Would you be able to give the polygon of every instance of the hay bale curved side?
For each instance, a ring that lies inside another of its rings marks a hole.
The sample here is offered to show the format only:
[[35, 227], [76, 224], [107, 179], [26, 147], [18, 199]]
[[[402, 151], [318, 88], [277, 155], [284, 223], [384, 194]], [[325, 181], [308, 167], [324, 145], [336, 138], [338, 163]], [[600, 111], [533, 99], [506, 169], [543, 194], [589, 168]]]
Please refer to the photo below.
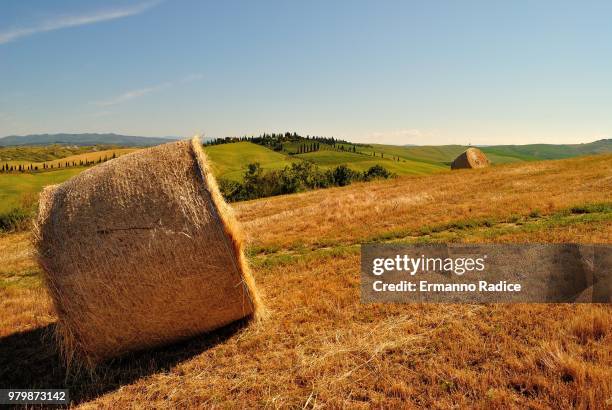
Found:
[[457, 157], [451, 164], [451, 169], [472, 169], [488, 167], [490, 163], [488, 159], [484, 153], [480, 150], [476, 148], [469, 148]]
[[45, 189], [42, 193], [34, 240], [47, 285], [58, 315], [57, 336], [68, 364], [77, 363], [92, 367], [104, 360], [127, 352], [166, 344], [219, 328], [242, 318], [260, 317], [262, 304], [242, 251], [242, 241], [236, 220], [218, 191], [199, 143], [187, 140], [158, 146], [129, 154], [87, 170], [60, 185]]
[[227, 203], [223, 197], [211, 169], [208, 165], [209, 162], [198, 137], [192, 138], [192, 145], [196, 159], [198, 163], [201, 177], [207, 189], [216, 208], [218, 217], [222, 224], [237, 256], [239, 268], [242, 274], [245, 293], [249, 295], [254, 307], [253, 318], [257, 320], [263, 319], [267, 316], [267, 312], [262, 302], [261, 296], [256, 286], [255, 281], [245, 256], [244, 249], [244, 234], [236, 218], [233, 210]]

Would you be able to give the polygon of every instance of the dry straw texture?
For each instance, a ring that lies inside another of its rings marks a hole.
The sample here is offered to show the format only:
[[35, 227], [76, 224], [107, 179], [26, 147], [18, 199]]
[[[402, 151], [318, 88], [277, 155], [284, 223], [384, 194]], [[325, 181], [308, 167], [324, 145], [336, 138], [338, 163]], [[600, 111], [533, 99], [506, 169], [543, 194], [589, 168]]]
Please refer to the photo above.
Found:
[[483, 168], [489, 166], [489, 161], [483, 152], [476, 148], [469, 148], [461, 154], [453, 161], [451, 165], [451, 169], [479, 168]]
[[223, 202], [198, 140], [167, 144], [129, 154], [86, 171], [62, 184], [44, 189], [40, 199], [40, 208], [35, 234], [40, 263], [45, 272], [45, 279], [59, 317], [58, 336], [68, 364], [77, 363], [92, 366], [103, 360], [127, 352], [169, 343], [220, 327], [242, 318], [258, 316], [261, 312], [261, 303], [243, 254], [241, 236], [231, 209]]

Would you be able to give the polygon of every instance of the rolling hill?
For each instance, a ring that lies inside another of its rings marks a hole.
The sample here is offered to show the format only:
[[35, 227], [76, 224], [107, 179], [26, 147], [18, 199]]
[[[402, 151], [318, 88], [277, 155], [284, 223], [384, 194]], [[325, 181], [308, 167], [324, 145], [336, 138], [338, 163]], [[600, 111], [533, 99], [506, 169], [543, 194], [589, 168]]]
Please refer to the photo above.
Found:
[[[23, 166], [34, 166], [42, 169], [44, 164], [48, 167], [58, 168], [58, 166], [63, 167], [67, 163], [73, 166], [72, 164], [79, 165], [80, 161], [87, 162], [95, 162], [104, 158], [109, 159], [114, 156], [117, 157], [134, 151], [138, 148], [117, 148], [115, 149], [101, 150], [86, 152], [48, 160], [40, 161], [14, 160], [0, 161], [0, 166], [5, 163], [14, 166], [22, 165]], [[2, 152], [0, 149], [0, 155]]]
[[[380, 164], [396, 175], [421, 175], [448, 170], [449, 164], [470, 146], [458, 145], [426, 146], [399, 146], [376, 144], [357, 144], [337, 143], [333, 146], [326, 143], [293, 135], [286, 141], [277, 144], [278, 150], [272, 150], [270, 145], [267, 146], [238, 142], [210, 146], [205, 149], [212, 151], [211, 159], [221, 165], [215, 166], [216, 176], [239, 181], [247, 165], [253, 162], [260, 162], [264, 169], [279, 169], [297, 159], [311, 162], [322, 168], [328, 169], [343, 164], [356, 171], [364, 171], [375, 165]], [[494, 165], [530, 161], [567, 158], [577, 156], [612, 152], [612, 140], [608, 139], [585, 144], [567, 144], [563, 145], [545, 144], [489, 146], [480, 147]], [[302, 148], [310, 148], [317, 142], [318, 151], [300, 153]]]
[[53, 144], [51, 145], [23, 146], [18, 146], [0, 147], [0, 162], [12, 161], [19, 162], [41, 162], [50, 161], [63, 158], [70, 156], [75, 155], [98, 151], [102, 149], [118, 148], [115, 146], [104, 146], [104, 148], [100, 146], [69, 146]]
[[265, 170], [277, 169], [281, 169], [297, 160], [289, 156], [274, 151], [259, 145], [248, 142], [236, 142], [236, 143], [207, 146], [204, 149], [212, 162], [212, 166], [215, 176], [226, 179], [240, 181], [248, 164], [258, 162]]
[[602, 139], [591, 143], [577, 144], [539, 144], [517, 145], [504, 145], [484, 147], [481, 148], [485, 153], [490, 154], [517, 158], [523, 160], [531, 160], [560, 159], [586, 155], [591, 155], [603, 153], [607, 153], [612, 151], [612, 139]]
[[[338, 143], [337, 147], [344, 146], [346, 150], [341, 150], [330, 145], [321, 143], [319, 151], [289, 155], [287, 150], [296, 152], [301, 143], [293, 141], [279, 152], [247, 141], [205, 146], [205, 151], [210, 158], [214, 174], [217, 178], [237, 181], [241, 181], [248, 164], [258, 162], [264, 170], [281, 169], [297, 161], [309, 161], [324, 169], [328, 169], [344, 164], [355, 171], [364, 171], [378, 163], [396, 175], [422, 175], [448, 171], [448, 164], [468, 147], [457, 145], [435, 146], [397, 146], [374, 144], [370, 145], [356, 144], [356, 152], [350, 152], [353, 146]], [[32, 173], [0, 173], [0, 211], [5, 211], [18, 204], [22, 195], [37, 192], [45, 185], [52, 183], [59, 183], [86, 168], [78, 166], [80, 160], [96, 161], [101, 157], [111, 158], [113, 152], [118, 156], [138, 148], [114, 148], [110, 150], [100, 150], [101, 147], [52, 145], [48, 146], [32, 146], [0, 147], [0, 165], [39, 165], [39, 171]], [[608, 139], [586, 144], [560, 145], [534, 144], [530, 145], [513, 145], [481, 147], [494, 165], [546, 159], [566, 158], [576, 156], [612, 152], [612, 140]], [[57, 164], [61, 163], [63, 167], [67, 161], [75, 163], [76, 167], [60, 171], [56, 171]], [[42, 162], [54, 165], [54, 169], [42, 171]], [[149, 138], [153, 142], [159, 142], [159, 139]], [[313, 140], [303, 140], [309, 144]]]
[[400, 175], [421, 175], [448, 170], [441, 165], [405, 159], [399, 161], [395, 161], [389, 158], [374, 157], [369, 155], [344, 151], [321, 150], [319, 151], [295, 155], [294, 157], [309, 161], [323, 168], [331, 168], [343, 164], [356, 171], [364, 171], [377, 164], [381, 165], [391, 172]]
[[[494, 165], [499, 164], [528, 161], [569, 158], [571, 157], [612, 152], [612, 139], [604, 139], [593, 142], [582, 144], [540, 144], [485, 146], [479, 147]], [[402, 158], [447, 166], [460, 154], [470, 146], [454, 145], [428, 146], [400, 146], [373, 144], [368, 146], [359, 146], [357, 150], [369, 154], [373, 152], [382, 153], [387, 156], [397, 156]]]

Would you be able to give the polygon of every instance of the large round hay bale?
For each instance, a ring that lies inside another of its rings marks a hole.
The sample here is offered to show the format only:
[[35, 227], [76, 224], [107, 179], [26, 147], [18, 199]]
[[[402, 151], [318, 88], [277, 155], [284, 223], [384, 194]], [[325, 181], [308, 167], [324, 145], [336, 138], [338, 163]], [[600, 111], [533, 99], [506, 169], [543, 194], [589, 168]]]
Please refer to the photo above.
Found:
[[453, 161], [451, 165], [451, 169], [463, 169], [482, 168], [486, 167], [490, 165], [489, 161], [485, 155], [482, 151], [476, 148], [469, 148], [461, 154]]
[[35, 231], [35, 242], [47, 284], [58, 314], [58, 337], [69, 364], [75, 359], [87, 365], [94, 365], [105, 359], [131, 351], [166, 344], [218, 328], [245, 317], [255, 317], [260, 311], [261, 303], [243, 254], [241, 237], [234, 215], [220, 194], [199, 141], [195, 138], [138, 151], [91, 168], [61, 184], [46, 188], [40, 196], [40, 208]]

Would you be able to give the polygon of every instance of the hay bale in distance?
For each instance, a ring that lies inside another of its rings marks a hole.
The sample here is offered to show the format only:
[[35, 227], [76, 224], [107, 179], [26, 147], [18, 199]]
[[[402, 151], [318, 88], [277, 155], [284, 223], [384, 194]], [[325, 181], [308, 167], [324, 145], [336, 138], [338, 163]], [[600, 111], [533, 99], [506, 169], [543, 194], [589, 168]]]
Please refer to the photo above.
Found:
[[188, 141], [170, 143], [132, 153], [91, 168], [61, 184], [46, 188], [41, 194], [39, 212], [35, 232], [35, 242], [47, 284], [59, 317], [57, 335], [67, 362], [92, 367], [102, 361], [125, 353], [170, 343], [218, 328], [245, 317], [255, 317], [261, 313], [261, 302], [244, 256], [240, 232], [232, 211], [221, 196], [198, 138]]
[[469, 148], [461, 154], [453, 161], [451, 165], [451, 169], [465, 169], [482, 168], [490, 166], [490, 162], [482, 151], [476, 148]]

